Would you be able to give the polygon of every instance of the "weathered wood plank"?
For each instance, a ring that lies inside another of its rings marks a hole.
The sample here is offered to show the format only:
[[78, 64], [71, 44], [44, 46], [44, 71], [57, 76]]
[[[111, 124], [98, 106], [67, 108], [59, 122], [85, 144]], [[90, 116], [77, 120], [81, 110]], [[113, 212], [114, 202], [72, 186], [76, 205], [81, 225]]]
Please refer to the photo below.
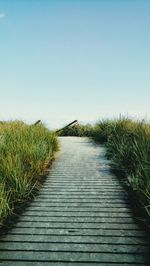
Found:
[[90, 182], [90, 179], [88, 180], [84, 178], [84, 179], [71, 178], [65, 179], [58, 179], [56, 178], [58, 177], [54, 178], [55, 179], [50, 181], [52, 182], [46, 181], [44, 185], [50, 187], [51, 187], [52, 183], [53, 185], [56, 180], [57, 180], [57, 183], [54, 184], [58, 185], [57, 184], [60, 186], [66, 186], [67, 183], [69, 187], [74, 185], [81, 186], [79, 185], [83, 186], [87, 184], [87, 185], [91, 185], [92, 186], [93, 184], [93, 187], [96, 186], [97, 183], [99, 187], [100, 187], [104, 185], [105, 186], [109, 185], [110, 186], [116, 186], [114, 185], [118, 186], [122, 184], [123, 186], [123, 183], [118, 183], [117, 181], [113, 180], [108, 180], [110, 179], [106, 180], [106, 179], [100, 181], [96, 180], [91, 180]]
[[145, 237], [145, 233], [142, 231], [134, 229], [121, 229], [119, 230], [115, 228], [111, 229], [106, 229], [102, 228], [102, 229], [97, 228], [99, 229], [93, 228], [95, 229], [76, 228], [71, 229], [69, 228], [67, 229], [66, 227], [62, 228], [48, 228], [43, 226], [42, 228], [40, 227], [36, 228], [26, 227], [18, 227], [11, 230], [10, 234], [15, 234], [13, 235], [20, 234], [30, 235], [28, 234], [35, 235], [76, 235], [101, 236], [112, 237], [110, 236], [128, 237], [128, 236], [135, 237]]
[[[116, 252], [115, 254], [113, 253], [105, 252], [107, 253], [95, 252], [63, 252], [53, 252], [47, 251], [49, 252], [42, 251], [44, 252], [34, 251], [22, 251], [24, 250], [14, 252], [5, 250], [0, 252], [0, 258], [1, 260], [6, 259], [6, 255], [7, 256], [7, 260], [25, 260], [36, 261], [40, 261], [55, 262], [53, 261], [60, 262], [72, 261], [75, 262], [99, 262], [97, 263], [105, 262], [105, 263], [109, 261], [116, 263], [142, 263], [144, 259], [145, 261], [147, 256], [144, 254], [126, 254], [120, 253], [120, 254]], [[148, 263], [148, 259], [147, 257], [147, 261]]]
[[126, 199], [119, 199], [113, 198], [115, 199], [108, 198], [96, 199], [98, 198], [91, 199], [85, 198], [87, 199], [83, 198], [74, 198], [76, 199], [70, 198], [71, 199], [66, 198], [62, 199], [64, 198], [56, 198], [58, 197], [51, 198], [47, 197], [49, 198], [38, 198], [40, 197], [36, 198], [37, 199], [33, 201], [33, 205], [35, 203], [54, 203], [52, 202], [57, 203], [80, 203], [84, 204], [83, 203], [88, 205], [91, 204], [97, 204], [106, 203], [106, 204], [110, 203], [115, 204], [128, 203], [130, 202]]
[[109, 206], [105, 207], [101, 207], [97, 208], [95, 207], [91, 208], [87, 207], [71, 207], [67, 206], [61, 207], [53, 207], [33, 206], [32, 205], [28, 207], [28, 210], [43, 211], [56, 211], [54, 212], [59, 211], [57, 212], [62, 211], [69, 211], [78, 212], [82, 211], [85, 212], [83, 211], [94, 212], [116, 212], [114, 213], [123, 212], [131, 212], [130, 208], [124, 207], [120, 208], [122, 207], [107, 207]]
[[106, 223], [108, 224], [102, 223], [91, 223], [71, 222], [72, 223], [64, 222], [66, 223], [62, 222], [43, 222], [45, 221], [39, 222], [34, 222], [26, 221], [24, 222], [18, 222], [17, 225], [19, 227], [25, 227], [30, 228], [28, 227], [39, 228], [37, 227], [42, 228], [42, 227], [49, 228], [78, 228], [82, 229], [83, 228], [96, 229], [100, 228], [109, 229], [117, 228], [118, 229], [136, 229], [139, 227], [135, 224], [131, 223], [123, 224], [125, 223]]
[[58, 186], [52, 187], [51, 185], [47, 186], [46, 183], [41, 190], [41, 191], [44, 190], [49, 190], [47, 191], [55, 190], [53, 191], [61, 189], [63, 190], [76, 191], [93, 190], [91, 189], [102, 191], [100, 190], [106, 191], [104, 190], [114, 191], [115, 188], [115, 191], [123, 191], [124, 193], [124, 189], [118, 185], [117, 186], [103, 185], [96, 186], [96, 185], [92, 187], [93, 186], [88, 186], [84, 185], [80, 186], [68, 186], [70, 185], [66, 186]]
[[98, 199], [96, 200], [103, 199], [127, 199], [127, 195], [126, 194], [113, 195], [85, 195], [80, 194], [78, 195], [72, 195], [62, 194], [58, 193], [60, 194], [53, 194], [55, 195], [48, 194], [40, 195], [39, 193], [37, 199], [47, 199], [45, 198], [52, 199], [57, 199], [61, 198], [72, 199]]
[[25, 211], [24, 214], [32, 216], [45, 216], [64, 217], [62, 216], [71, 217], [69, 216], [74, 217], [132, 217], [132, 212], [117, 212], [103, 211], [99, 212], [79, 211], [76, 212], [72, 211], [62, 211], [62, 210], [57, 212], [55, 211], [44, 211], [40, 212], [36, 210], [29, 210], [29, 209]]
[[57, 175], [52, 179], [50, 179], [52, 180], [46, 183], [48, 184], [52, 184], [50, 183], [57, 180], [59, 182], [68, 182], [69, 184], [77, 182], [78, 184], [78, 182], [82, 182], [83, 184], [84, 180], [86, 182], [94, 182], [92, 183], [96, 182], [94, 183], [98, 182], [97, 183], [105, 182], [109, 183], [107, 182], [117, 182], [118, 185], [117, 179], [115, 178], [110, 178], [112, 179], [105, 177], [102, 179], [101, 180], [97, 178], [96, 180], [96, 178], [92, 178], [92, 174], [90, 177], [85, 176], [84, 178], [83, 176], [81, 177], [82, 176], [79, 177], [71, 175], [67, 177], [64, 176], [63, 178], [63, 176], [59, 177]]
[[91, 189], [91, 187], [95, 188], [104, 186], [105, 187], [112, 187], [117, 188], [115, 187], [120, 187], [120, 184], [117, 182], [111, 182], [108, 180], [109, 181], [98, 182], [94, 181], [88, 182], [79, 182], [75, 181], [71, 182], [68, 183], [68, 181], [60, 182], [45, 182], [45, 185], [44, 183], [43, 187], [47, 187], [50, 188], [48, 187], [58, 188], [63, 186], [66, 187], [70, 187], [74, 188], [75, 186], [78, 187], [82, 188], [84, 187], [88, 187], [86, 188], [90, 187]]
[[79, 189], [98, 189], [100, 190], [101, 188], [106, 189], [121, 189], [120, 185], [118, 184], [112, 184], [112, 185], [108, 183], [109, 184], [96, 184], [98, 185], [90, 184], [79, 184], [76, 183], [72, 184], [68, 184], [70, 185], [63, 184], [57, 185], [57, 186], [53, 184], [45, 184], [43, 187], [43, 189], [76, 189], [74, 188]]
[[65, 235], [35, 235], [27, 234], [29, 235], [22, 234], [18, 234], [14, 235], [8, 234], [8, 235], [4, 237], [1, 241], [2, 246], [3, 246], [3, 242], [7, 241], [14, 242], [26, 242], [31, 243], [29, 242], [48, 243], [75, 243], [87, 243], [94, 244], [92, 243], [107, 244], [116, 244], [135, 245], [146, 245], [146, 242], [145, 237], [133, 237], [128, 236], [124, 237], [120, 236], [113, 236], [109, 237], [103, 236], [95, 236], [81, 235], [81, 234], [77, 236], [74, 235], [72, 236], [68, 234], [67, 236]]
[[103, 207], [106, 208], [108, 207], [115, 208], [113, 207], [118, 208], [124, 208], [129, 207], [129, 204], [125, 203], [126, 202], [120, 203], [114, 203], [116, 202], [109, 203], [111, 202], [107, 203], [108, 202], [95, 203], [91, 202], [91, 203], [82, 202], [74, 203], [64, 202], [66, 203], [58, 202], [34, 202], [33, 201], [32, 206], [39, 207], [63, 207], [67, 208], [68, 206], [68, 208], [73, 207], [78, 207], [93, 208], [91, 209], [95, 208], [99, 208], [99, 209]]
[[119, 223], [123, 224], [134, 223], [134, 221], [132, 217], [114, 217], [116, 218], [110, 217], [76, 217], [78, 216], [72, 217], [66, 217], [60, 216], [58, 220], [58, 217], [50, 216], [51, 217], [43, 216], [25, 216], [24, 214], [20, 217], [19, 221], [39, 221], [56, 222], [72, 222], [80, 222], [87, 223], [85, 222], [94, 223]]
[[114, 245], [104, 244], [94, 244], [74, 243], [55, 243], [55, 245], [52, 243], [18, 243], [4, 242], [0, 252], [3, 250], [14, 251], [20, 250], [20, 249], [29, 251], [30, 250], [35, 251], [33, 250], [40, 251], [66, 251], [71, 252], [69, 251], [80, 252], [81, 250], [84, 252], [108, 252], [108, 249], [110, 253], [116, 253], [116, 251], [119, 253], [124, 253], [122, 254], [131, 253], [140, 254], [149, 253], [149, 247], [145, 245], [118, 245], [112, 244]]
[[[51, 266], [97, 266], [100, 264], [95, 262], [94, 263], [89, 262], [85, 262], [84, 264], [84, 262], [80, 263], [81, 262], [76, 263], [72, 262], [52, 262]], [[33, 262], [27, 261], [29, 262], [23, 261], [13, 260], [15, 261], [6, 261], [3, 263], [1, 263], [1, 266], [31, 266], [29, 265], [33, 266]], [[109, 262], [105, 263], [106, 262], [101, 262], [101, 265], [104, 266], [118, 266], [118, 264]], [[134, 263], [130, 264], [130, 265], [135, 266], [140, 266], [147, 265], [149, 266], [149, 262], [148, 264], [144, 263]], [[43, 262], [36, 262], [36, 266], [41, 266], [45, 265], [47, 266], [47, 262], [41, 261]], [[130, 263], [123, 263], [123, 266], [129, 266], [129, 264]], [[50, 266], [50, 263], [49, 264]]]
[[59, 195], [59, 193], [63, 194], [68, 193], [73, 194], [71, 193], [78, 194], [87, 194], [85, 193], [92, 194], [99, 194], [103, 193], [101, 194], [107, 194], [107, 196], [110, 192], [110, 196], [112, 194], [119, 194], [123, 193], [124, 195], [124, 190], [122, 189], [115, 189], [117, 190], [111, 189], [112, 190], [106, 189], [102, 189], [104, 188], [98, 189], [73, 189], [75, 190], [67, 189], [56, 189], [56, 190], [51, 188], [49, 189], [41, 189], [40, 194], [46, 194], [44, 193], [48, 194], [47, 193], [49, 194], [54, 193], [52, 194], [58, 193]]

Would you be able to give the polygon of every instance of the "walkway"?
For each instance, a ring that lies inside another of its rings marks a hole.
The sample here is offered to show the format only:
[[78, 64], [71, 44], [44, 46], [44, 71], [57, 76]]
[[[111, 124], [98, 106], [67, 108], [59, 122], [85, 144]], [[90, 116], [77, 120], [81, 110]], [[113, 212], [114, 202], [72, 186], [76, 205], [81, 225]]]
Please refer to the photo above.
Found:
[[47, 179], [35, 200], [26, 209], [15, 226], [0, 242], [0, 265], [20, 266], [31, 265], [41, 266], [45, 265], [62, 266], [72, 266], [123, 265], [149, 265], [148, 260], [148, 253], [149, 249], [144, 230], [138, 227], [132, 216], [132, 212], [128, 200], [128, 196], [115, 176], [110, 172], [108, 162], [104, 157], [105, 150], [103, 146], [97, 146], [91, 143], [89, 139], [85, 138], [68, 137], [66, 138], [60, 138], [62, 145], [62, 150], [53, 165], [50, 171]]

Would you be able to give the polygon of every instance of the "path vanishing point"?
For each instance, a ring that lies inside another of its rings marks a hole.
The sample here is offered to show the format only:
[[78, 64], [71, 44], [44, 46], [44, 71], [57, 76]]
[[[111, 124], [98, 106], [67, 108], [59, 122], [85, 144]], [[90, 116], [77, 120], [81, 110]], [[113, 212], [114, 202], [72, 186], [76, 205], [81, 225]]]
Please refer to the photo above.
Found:
[[139, 226], [132, 212], [127, 194], [117, 177], [110, 170], [109, 161], [104, 157], [105, 149], [103, 145], [94, 145], [88, 138], [70, 137], [60, 137], [62, 147], [58, 157], [54, 163], [43, 186], [34, 200], [29, 205], [6, 235], [2, 236], [0, 242], [0, 265], [18, 266], [33, 265], [73, 266], [122, 265], [150, 265], [150, 243], [146, 231]]

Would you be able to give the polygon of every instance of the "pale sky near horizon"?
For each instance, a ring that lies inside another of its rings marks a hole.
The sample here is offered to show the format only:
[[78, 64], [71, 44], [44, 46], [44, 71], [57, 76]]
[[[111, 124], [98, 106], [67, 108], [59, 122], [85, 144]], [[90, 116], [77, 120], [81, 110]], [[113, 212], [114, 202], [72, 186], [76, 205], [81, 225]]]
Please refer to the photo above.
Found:
[[141, 118], [150, 118], [150, 0], [140, 0], [20, 0], [0, 0], [0, 111], [0, 120], [15, 119], [22, 119], [30, 123], [40, 119], [44, 121], [51, 128], [59, 127], [75, 119], [85, 122], [95, 121], [99, 119], [116, 117], [120, 114]]

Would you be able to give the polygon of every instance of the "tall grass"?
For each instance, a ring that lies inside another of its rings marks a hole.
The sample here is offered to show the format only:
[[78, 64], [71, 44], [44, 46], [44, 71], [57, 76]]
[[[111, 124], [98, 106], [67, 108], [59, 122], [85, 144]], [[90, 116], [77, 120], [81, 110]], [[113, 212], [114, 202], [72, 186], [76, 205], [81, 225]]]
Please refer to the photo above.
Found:
[[123, 171], [129, 182], [132, 188], [135, 192], [137, 197], [137, 201], [139, 201], [141, 205], [145, 210], [148, 215], [150, 215], [150, 125], [144, 122], [135, 122], [130, 119], [122, 118], [121, 119], [115, 120], [100, 121], [93, 129], [94, 133], [93, 137], [95, 141], [101, 142], [105, 141], [107, 150], [107, 158], [111, 159], [113, 168]]
[[45, 169], [47, 164], [53, 159], [54, 153], [58, 149], [58, 145], [56, 137], [54, 133], [52, 133], [42, 125], [32, 126], [27, 125], [22, 122], [16, 121], [12, 122], [0, 123], [0, 222], [2, 222], [13, 210], [15, 208], [16, 204], [26, 199], [30, 195], [34, 188], [38, 188], [40, 182], [37, 177], [43, 173]]

